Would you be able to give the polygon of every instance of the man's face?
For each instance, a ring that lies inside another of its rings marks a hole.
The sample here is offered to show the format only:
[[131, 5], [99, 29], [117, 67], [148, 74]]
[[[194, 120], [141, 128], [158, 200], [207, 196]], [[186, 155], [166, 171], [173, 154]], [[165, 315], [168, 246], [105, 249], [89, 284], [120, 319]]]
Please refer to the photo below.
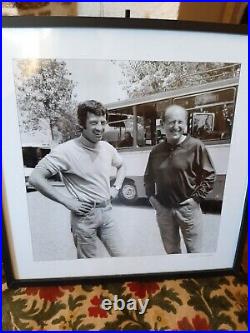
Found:
[[84, 129], [83, 127], [82, 134], [83, 136], [90, 141], [94, 143], [96, 143], [101, 140], [102, 140], [102, 137], [105, 130], [106, 122], [106, 117], [104, 116], [100, 116], [90, 113], [87, 114], [86, 125]]
[[183, 135], [186, 131], [186, 126], [187, 121], [186, 116], [186, 111], [182, 108], [178, 106], [170, 106], [172, 107], [167, 108], [165, 112], [165, 125], [164, 123], [166, 133], [166, 137], [168, 142], [173, 144], [177, 144], [181, 139]]

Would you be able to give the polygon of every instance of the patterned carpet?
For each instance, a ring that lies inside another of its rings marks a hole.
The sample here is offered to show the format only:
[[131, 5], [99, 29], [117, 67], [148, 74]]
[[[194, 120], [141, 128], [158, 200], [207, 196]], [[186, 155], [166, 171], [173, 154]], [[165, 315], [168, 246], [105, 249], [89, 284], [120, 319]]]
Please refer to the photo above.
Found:
[[[166, 330], [247, 330], [248, 306], [248, 288], [241, 278], [237, 278], [233, 276], [196, 279], [185, 279], [143, 282], [132, 281], [123, 283], [115, 282], [96, 285], [85, 284], [77, 285], [42, 287], [31, 287], [15, 289], [8, 289], [5, 280], [2, 284], [3, 294], [3, 330], [43, 330], [47, 331], [56, 330]], [[101, 300], [105, 298], [113, 300], [114, 294], [126, 301], [131, 298], [138, 299], [150, 298], [144, 315], [132, 310], [116, 311], [112, 309], [107, 312], [100, 307]]]

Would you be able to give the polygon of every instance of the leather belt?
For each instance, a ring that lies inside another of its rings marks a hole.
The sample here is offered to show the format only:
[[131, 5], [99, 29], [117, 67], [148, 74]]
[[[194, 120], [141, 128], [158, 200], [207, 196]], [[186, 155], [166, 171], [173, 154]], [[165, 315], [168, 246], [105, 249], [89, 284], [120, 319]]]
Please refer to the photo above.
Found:
[[93, 206], [97, 208], [104, 208], [110, 204], [111, 204], [111, 200], [105, 200], [105, 201], [93, 203]]

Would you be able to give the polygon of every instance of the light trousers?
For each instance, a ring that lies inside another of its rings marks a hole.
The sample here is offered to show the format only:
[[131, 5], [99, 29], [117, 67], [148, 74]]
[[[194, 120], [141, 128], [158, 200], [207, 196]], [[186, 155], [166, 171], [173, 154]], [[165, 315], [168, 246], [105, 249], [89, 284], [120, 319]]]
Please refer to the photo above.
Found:
[[112, 205], [110, 204], [103, 208], [92, 208], [87, 214], [83, 216], [79, 216], [71, 212], [71, 227], [73, 235], [74, 241], [77, 251], [77, 258], [92, 258], [97, 256], [97, 245], [98, 237], [102, 241], [106, 248], [110, 256], [122, 256], [121, 245], [121, 238], [118, 231], [117, 226], [112, 216]]
[[169, 254], [181, 253], [180, 240], [180, 230], [188, 253], [198, 253], [202, 251], [202, 228], [203, 224], [202, 219], [202, 212], [200, 207], [197, 203], [197, 207], [190, 209], [190, 206], [180, 206], [176, 208], [167, 208], [161, 204], [154, 198], [153, 205], [156, 211], [157, 220], [161, 236], [165, 250]]

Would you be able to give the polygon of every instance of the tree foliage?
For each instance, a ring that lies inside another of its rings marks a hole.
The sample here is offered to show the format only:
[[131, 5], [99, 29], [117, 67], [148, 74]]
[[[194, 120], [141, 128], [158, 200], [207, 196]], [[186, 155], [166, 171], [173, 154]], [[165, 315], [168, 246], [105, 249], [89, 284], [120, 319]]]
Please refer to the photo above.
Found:
[[51, 131], [52, 140], [56, 140], [56, 134], [60, 133], [63, 141], [68, 139], [74, 136], [76, 131], [76, 119], [75, 114], [76, 104], [74, 100], [73, 92], [75, 84], [71, 78], [71, 74], [68, 70], [65, 62], [54, 59], [26, 59], [17, 61], [17, 69], [15, 79], [18, 111], [20, 112], [20, 123], [21, 127], [24, 132], [31, 132], [39, 129], [41, 119], [47, 120]]
[[124, 79], [120, 83], [125, 90], [130, 98], [139, 97], [155, 93], [186, 87], [203, 84], [212, 81], [224, 79], [238, 75], [239, 71], [239, 65], [235, 65], [223, 63], [193, 62], [180, 62], [158, 61], [130, 61], [126, 62], [117, 62], [121, 68]]

